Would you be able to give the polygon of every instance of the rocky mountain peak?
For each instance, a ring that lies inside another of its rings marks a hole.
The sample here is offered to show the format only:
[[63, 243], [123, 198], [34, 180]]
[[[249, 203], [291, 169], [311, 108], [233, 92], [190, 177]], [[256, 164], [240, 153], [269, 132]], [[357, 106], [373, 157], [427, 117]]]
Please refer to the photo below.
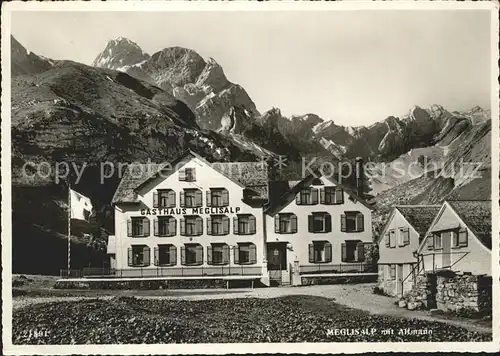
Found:
[[134, 42], [126, 38], [120, 37], [116, 39], [110, 40], [103, 51], [94, 59], [92, 66], [118, 70], [123, 70], [128, 66], [134, 65], [149, 59], [149, 55], [143, 52], [141, 48]]

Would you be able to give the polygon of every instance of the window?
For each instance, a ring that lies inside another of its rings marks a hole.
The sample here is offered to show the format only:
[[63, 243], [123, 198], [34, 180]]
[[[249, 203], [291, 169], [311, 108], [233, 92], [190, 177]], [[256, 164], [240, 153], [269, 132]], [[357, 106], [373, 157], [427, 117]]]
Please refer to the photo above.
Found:
[[364, 217], [362, 213], [355, 211], [350, 212], [346, 212], [341, 215], [341, 231], [346, 232], [360, 232], [364, 231]]
[[275, 217], [275, 232], [284, 234], [287, 233], [296, 233], [297, 231], [297, 218], [295, 214], [291, 213], [280, 213], [282, 214], [277, 214]]
[[326, 241], [316, 241], [309, 245], [309, 263], [326, 263], [332, 261], [332, 247], [330, 243]]
[[211, 265], [223, 265], [229, 263], [229, 246], [224, 243], [213, 243], [209, 246], [207, 246], [207, 263]]
[[184, 236], [198, 236], [203, 234], [203, 221], [201, 217], [196, 215], [191, 215], [193, 216], [184, 216], [186, 217], [180, 219], [181, 223], [181, 235]]
[[168, 208], [175, 207], [175, 193], [174, 191], [169, 189], [164, 189], [166, 190], [157, 190], [159, 191], [153, 193], [153, 207], [156, 208]]
[[339, 187], [326, 187], [320, 189], [320, 196], [321, 194], [320, 200], [322, 204], [332, 205], [333, 204], [343, 204], [344, 202], [344, 198], [343, 189]]
[[181, 192], [180, 199], [180, 203], [181, 207], [191, 208], [200, 207], [202, 206], [202, 192], [198, 189], [185, 189]]
[[223, 215], [211, 215], [211, 216], [207, 218], [207, 234], [212, 235], [225, 235], [229, 234], [229, 219], [227, 216]]
[[441, 249], [442, 249], [442, 234], [440, 233], [434, 235], [434, 249], [438, 250]]
[[410, 241], [409, 234], [409, 229], [407, 228], [399, 228], [398, 231], [398, 245], [401, 247], [405, 247], [403, 246], [409, 245]]
[[144, 267], [150, 265], [150, 248], [145, 245], [132, 245], [128, 250], [128, 266], [135, 267]]
[[256, 246], [252, 243], [238, 243], [238, 245], [234, 247], [234, 259], [236, 264], [255, 264], [256, 262]]
[[129, 237], [145, 237], [149, 236], [150, 232], [150, 226], [149, 219], [144, 217], [134, 217], [130, 219], [129, 218], [127, 225], [127, 232]]
[[314, 188], [303, 188], [299, 193], [296, 198], [296, 204], [299, 205], [313, 205], [318, 204], [318, 189]]
[[174, 217], [170, 216], [162, 216], [155, 220], [154, 233], [155, 236], [165, 237], [166, 236], [175, 236], [176, 234], [176, 220]]
[[396, 266], [395, 264], [391, 264], [390, 266], [389, 264], [390, 272], [390, 279], [395, 279], [396, 277]]
[[186, 244], [185, 246], [181, 247], [181, 261], [183, 265], [199, 265], [203, 264], [203, 247], [199, 244]]
[[177, 261], [176, 262], [177, 256], [177, 250], [175, 246], [170, 244], [157, 245], [159, 246], [155, 250], [155, 265], [160, 266], [171, 266], [176, 265]]
[[207, 207], [208, 206], [219, 207], [228, 206], [229, 204], [229, 198], [227, 189], [223, 188], [213, 188], [206, 192]]
[[182, 181], [192, 182], [196, 180], [195, 173], [195, 168], [186, 168], [179, 171], [179, 180]]
[[250, 214], [239, 214], [233, 218], [233, 233], [240, 235], [248, 235], [256, 233], [256, 221], [254, 216]]
[[319, 212], [321, 213], [312, 213], [314, 214], [308, 216], [308, 221], [309, 227], [308, 231], [310, 232], [319, 233], [330, 232], [331, 230], [331, 215], [327, 213], [323, 212]]
[[365, 262], [365, 254], [364, 243], [358, 240], [347, 240], [341, 244], [342, 252], [341, 260], [348, 263], [355, 262]]

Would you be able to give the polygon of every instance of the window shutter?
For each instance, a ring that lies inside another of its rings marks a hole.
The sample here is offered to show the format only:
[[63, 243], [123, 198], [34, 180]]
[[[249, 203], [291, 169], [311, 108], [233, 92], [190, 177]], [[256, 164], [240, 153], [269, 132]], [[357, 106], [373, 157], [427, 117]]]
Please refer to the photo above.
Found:
[[332, 247], [331, 243], [325, 243], [325, 262], [331, 262], [332, 260]]
[[341, 216], [341, 231], [344, 232], [346, 231], [346, 216], [347, 215], [343, 214]]
[[249, 247], [249, 259], [251, 264], [255, 264], [256, 262], [256, 245], [254, 244], [250, 244]]
[[226, 244], [224, 244], [222, 249], [223, 253], [223, 262], [224, 264], [228, 264], [229, 262], [229, 257], [230, 259], [229, 252], [229, 246]]
[[133, 255], [132, 248], [128, 248], [128, 266], [132, 266], [133, 264]]
[[186, 181], [186, 174], [185, 169], [181, 169], [183, 170], [179, 170], [179, 181]]
[[185, 250], [185, 246], [181, 246], [181, 264], [184, 265], [186, 264]]
[[291, 223], [291, 231], [292, 233], [296, 233], [297, 231], [297, 216], [294, 214], [292, 214], [290, 219]]
[[314, 189], [311, 189], [312, 200], [312, 204], [318, 204], [318, 189], [316, 188], [312, 188]]
[[167, 203], [168, 207], [175, 207], [176, 205], [176, 201], [175, 197], [176, 195], [175, 191], [171, 190], [168, 192], [167, 199]]
[[229, 193], [227, 189], [223, 189], [222, 192], [222, 202], [223, 206], [228, 206], [229, 204]]
[[169, 249], [170, 259], [170, 265], [176, 265], [177, 263], [176, 259], [177, 257], [177, 250], [175, 246], [171, 245]]
[[159, 223], [158, 219], [154, 219], [154, 236], [158, 236], [159, 234]]
[[206, 205], [207, 207], [211, 207], [211, 192], [212, 191], [208, 190], [206, 192]]
[[324, 215], [325, 223], [325, 232], [331, 232], [332, 230], [332, 219], [331, 215], [327, 213], [327, 214]]
[[149, 266], [150, 264], [150, 248], [148, 246], [144, 246], [143, 251], [143, 266]]
[[384, 236], [385, 241], [385, 245], [386, 247], [390, 247], [390, 237], [389, 233], [386, 233]]
[[133, 220], [129, 219], [127, 221], [127, 236], [130, 237], [132, 236], [132, 221]]
[[315, 262], [314, 259], [314, 246], [313, 244], [309, 244], [308, 246], [309, 256], [309, 261], [310, 263], [314, 263]]
[[468, 245], [468, 230], [466, 229], [460, 229], [458, 233], [458, 246], [463, 247], [469, 246]]
[[229, 228], [230, 230], [229, 223], [229, 217], [225, 216], [224, 215], [222, 219], [223, 229], [223, 234], [225, 235], [229, 234]]
[[256, 232], [256, 221], [255, 216], [251, 215], [249, 217], [249, 233], [251, 234], [255, 234]]
[[308, 215], [308, 232], [314, 232], [314, 216], [311, 214], [312, 215]]
[[347, 260], [347, 247], [345, 243], [342, 243], [341, 246], [342, 250], [341, 259], [342, 262], [346, 262]]
[[208, 235], [212, 235], [212, 218], [210, 217], [208, 217], [206, 221], [207, 221], [207, 225], [206, 223], [207, 229], [207, 233]]
[[154, 247], [154, 265], [157, 266], [159, 265], [159, 247], [157, 246], [158, 247]]
[[144, 218], [143, 221], [143, 236], [149, 236], [150, 234], [150, 220], [148, 218]]
[[404, 228], [402, 232], [403, 236], [403, 245], [405, 246], [410, 244], [410, 237], [409, 230], [408, 228]]
[[176, 227], [177, 223], [176, 219], [172, 217], [172, 218], [169, 219], [169, 236], [175, 236], [176, 234]]
[[297, 193], [295, 200], [297, 205], [301, 205], [301, 193], [299, 193], [301, 192]]
[[186, 192], [182, 191], [180, 193], [180, 207], [185, 207], [185, 193]]
[[153, 208], [158, 208], [158, 192], [156, 191], [154, 192], [153, 193]]
[[186, 235], [185, 230], [185, 220], [184, 218], [180, 218], [180, 234], [181, 236], [185, 236]]
[[192, 168], [191, 170], [192, 174], [192, 180], [195, 181], [196, 181], [196, 168]]
[[364, 244], [363, 242], [359, 242], [357, 245], [357, 258], [358, 262], [362, 262], [365, 261]]
[[195, 193], [195, 206], [197, 207], [201, 207], [203, 205], [202, 202], [202, 194], [201, 190], [196, 190]]
[[395, 279], [396, 275], [396, 266], [395, 264], [391, 264], [390, 267], [390, 273], [391, 279]]
[[212, 263], [212, 246], [207, 246], [207, 264], [211, 265]]
[[325, 188], [321, 188], [319, 189], [320, 193], [320, 204], [325, 204]]
[[238, 216], [234, 216], [233, 219], [233, 234], [238, 235], [239, 233], [238, 220]]
[[202, 235], [203, 233], [203, 220], [200, 216], [196, 217], [196, 235]]
[[344, 202], [344, 196], [343, 189], [337, 187], [335, 190], [335, 203], [338, 204], [343, 204]]
[[274, 219], [275, 225], [275, 233], [280, 233], [280, 218], [279, 214], [277, 214]]
[[428, 250], [433, 250], [434, 248], [434, 235], [430, 235], [429, 237], [428, 235], [427, 242], [427, 246]]
[[362, 213], [358, 213], [356, 216], [356, 231], [360, 232], [364, 231], [364, 217]]
[[239, 246], [237, 245], [235, 245], [233, 250], [234, 252], [234, 262], [235, 264], [239, 264]]

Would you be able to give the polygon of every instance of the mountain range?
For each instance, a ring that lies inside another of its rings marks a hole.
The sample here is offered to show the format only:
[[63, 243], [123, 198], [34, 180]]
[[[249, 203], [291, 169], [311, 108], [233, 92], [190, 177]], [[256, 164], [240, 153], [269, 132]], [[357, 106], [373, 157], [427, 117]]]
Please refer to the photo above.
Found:
[[[490, 197], [488, 182], [491, 182], [491, 120], [489, 111], [476, 107], [464, 112], [450, 111], [439, 105], [423, 108], [414, 105], [404, 117], [390, 116], [369, 126], [346, 127], [312, 113], [285, 117], [277, 107], [261, 112], [243, 87], [228, 80], [221, 66], [212, 57], [206, 60], [193, 50], [180, 47], [168, 47], [149, 56], [135, 42], [122, 38], [110, 41], [90, 66], [68, 60], [53, 60], [31, 52], [11, 37], [12, 104], [12, 178], [15, 198], [14, 235], [27, 237], [42, 232], [49, 237], [64, 234], [65, 224], [54, 211], [63, 211], [64, 191], [52, 175], [28, 177], [20, 173], [25, 162], [49, 162], [52, 167], [58, 162], [69, 161], [79, 166], [86, 164], [85, 172], [76, 188], [96, 201], [97, 215], [93, 225], [86, 228], [93, 231], [112, 231], [112, 212], [109, 203], [120, 177], [117, 171], [103, 184], [99, 184], [101, 162], [167, 161], [189, 148], [212, 160], [222, 161], [255, 160], [269, 156], [286, 155], [291, 165], [300, 166], [303, 157], [339, 162], [361, 157], [371, 165], [365, 171], [369, 184], [367, 195], [381, 214], [396, 203], [435, 202], [448, 197], [460, 197], [476, 191], [476, 197]], [[462, 168], [472, 162], [479, 164], [483, 179], [471, 179]], [[50, 215], [37, 213], [25, 208], [26, 201], [46, 207]], [[414, 174], [396, 175], [397, 168], [406, 170], [411, 166]], [[435, 171], [442, 172], [441, 177], [436, 177]]]

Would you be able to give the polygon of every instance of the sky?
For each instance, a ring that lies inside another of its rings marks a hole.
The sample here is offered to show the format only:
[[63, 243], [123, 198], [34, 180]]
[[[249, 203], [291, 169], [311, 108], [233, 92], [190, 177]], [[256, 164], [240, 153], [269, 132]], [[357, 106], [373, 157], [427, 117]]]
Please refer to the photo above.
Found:
[[121, 36], [136, 42], [146, 52], [151, 54], [166, 47], [179, 46], [193, 49], [206, 59], [213, 57], [222, 67], [229, 80], [244, 87], [261, 113], [275, 106], [286, 116], [314, 113], [326, 120], [334, 120], [337, 124], [351, 126], [368, 125], [392, 115], [403, 116], [414, 106], [428, 107], [433, 104], [441, 104], [449, 110], [467, 110], [474, 106], [490, 107], [490, 13], [484, 10], [425, 10], [421, 11], [387, 10], [360, 11], [230, 12], [59, 12], [12, 12], [12, 35], [30, 51], [54, 59], [68, 59], [90, 65], [95, 57], [104, 49], [108, 41]]

